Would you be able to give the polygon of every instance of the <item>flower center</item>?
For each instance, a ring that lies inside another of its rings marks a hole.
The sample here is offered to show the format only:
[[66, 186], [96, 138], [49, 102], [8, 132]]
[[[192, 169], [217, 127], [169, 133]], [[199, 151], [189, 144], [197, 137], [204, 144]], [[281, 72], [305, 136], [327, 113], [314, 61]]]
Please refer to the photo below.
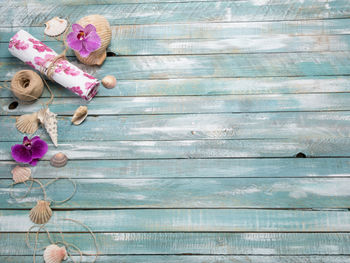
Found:
[[77, 38], [80, 40], [83, 40], [85, 37], [85, 32], [83, 31], [79, 31], [78, 36], [77, 34]]
[[30, 140], [26, 140], [24, 143], [25, 146], [27, 147], [31, 147], [31, 141]]

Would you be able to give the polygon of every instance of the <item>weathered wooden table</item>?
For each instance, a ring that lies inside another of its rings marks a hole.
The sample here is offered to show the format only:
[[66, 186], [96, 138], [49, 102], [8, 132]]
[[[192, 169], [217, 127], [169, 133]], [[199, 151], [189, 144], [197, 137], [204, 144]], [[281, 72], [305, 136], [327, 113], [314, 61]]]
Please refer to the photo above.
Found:
[[[77, 181], [77, 192], [72, 200], [60, 206], [53, 206], [54, 215], [49, 228], [55, 238], [61, 227], [67, 240], [86, 252], [94, 252], [93, 242], [85, 230], [77, 225], [62, 222], [59, 218], [72, 218], [88, 224], [96, 234], [101, 252], [98, 262], [313, 262], [341, 263], [350, 261], [350, 139], [350, 0], [240, 0], [234, 1], [158, 0], [88, 0], [84, 1], [26, 0], [13, 0], [1, 2], [0, 35], [0, 68], [1, 86], [5, 86], [17, 70], [29, 68], [7, 52], [8, 40], [18, 29], [23, 28], [59, 52], [63, 49], [61, 43], [43, 36], [43, 23], [55, 16], [66, 17], [73, 22], [86, 15], [97, 13], [105, 16], [113, 26], [113, 38], [106, 61], [102, 67], [79, 66], [95, 76], [115, 75], [119, 81], [117, 88], [110, 90], [101, 87], [99, 94], [88, 105], [90, 117], [80, 126], [71, 126], [70, 121], [72, 113], [84, 101], [57, 85], [52, 85], [56, 96], [50, 110], [59, 114], [59, 148], [50, 145], [48, 154], [33, 170], [34, 177], [46, 180], [61, 176], [69, 176]], [[0, 119], [0, 262], [32, 262], [32, 252], [24, 243], [25, 233], [32, 224], [28, 217], [29, 210], [41, 195], [37, 191], [19, 203], [9, 198], [10, 172], [15, 164], [10, 155], [10, 146], [21, 141], [23, 136], [15, 128], [15, 116], [39, 109], [49, 96], [46, 90], [40, 102], [30, 105], [19, 104], [13, 111], [8, 108], [15, 98], [3, 87], [0, 91], [1, 114]], [[73, 190], [68, 183], [62, 181], [48, 189], [48, 195], [55, 199], [64, 198]], [[48, 160], [55, 152], [65, 152], [71, 159], [66, 167], [59, 169], [50, 167]], [[40, 235], [40, 246], [48, 244], [44, 235]], [[84, 262], [91, 262], [92, 257], [84, 257]], [[51, 141], [43, 132], [43, 139]]]

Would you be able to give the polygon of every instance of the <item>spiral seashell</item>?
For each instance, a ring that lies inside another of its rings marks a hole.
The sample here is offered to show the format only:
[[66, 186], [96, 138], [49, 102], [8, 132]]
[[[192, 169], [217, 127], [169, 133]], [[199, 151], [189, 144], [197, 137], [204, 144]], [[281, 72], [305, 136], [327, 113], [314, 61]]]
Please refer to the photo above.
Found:
[[78, 107], [73, 116], [71, 122], [75, 125], [80, 125], [86, 118], [88, 114], [88, 110], [86, 106], [82, 106]]
[[111, 89], [115, 87], [117, 82], [116, 78], [114, 76], [108, 75], [109, 76], [105, 76], [102, 80], [102, 83], [105, 88]]
[[43, 255], [44, 261], [46, 263], [60, 263], [68, 258], [67, 252], [65, 248], [66, 247], [60, 247], [54, 244], [52, 244], [46, 247]]
[[22, 167], [18, 165], [14, 168], [13, 168], [11, 172], [13, 176], [13, 181], [16, 183], [22, 183], [26, 181], [30, 178], [31, 174], [31, 169], [28, 167]]
[[45, 28], [44, 32], [47, 36], [54, 37], [58, 36], [64, 33], [68, 26], [68, 24], [67, 20], [63, 19], [60, 19], [59, 17], [55, 17], [45, 23], [46, 28]]
[[75, 55], [76, 55], [79, 61], [87, 65], [102, 65], [107, 55], [106, 50], [111, 41], [111, 37], [112, 35], [110, 25], [106, 18], [100, 15], [90, 15], [80, 19], [77, 23], [78, 24], [84, 27], [89, 24], [96, 26], [96, 31], [101, 40], [101, 44], [100, 48], [93, 52], [87, 57], [81, 57], [78, 51], [75, 51]]
[[50, 201], [38, 200], [36, 206], [34, 207], [30, 210], [30, 214], [29, 216], [32, 222], [36, 224], [44, 224], [48, 222], [52, 215], [52, 211], [49, 205], [50, 205]]
[[35, 132], [36, 132], [39, 127], [38, 113], [36, 112], [35, 112], [31, 114], [25, 114], [20, 116], [16, 118], [16, 126], [19, 132], [20, 131], [22, 133], [26, 133], [31, 134]]
[[56, 167], [61, 167], [65, 166], [68, 160], [68, 158], [65, 154], [60, 152], [60, 153], [55, 154], [50, 160], [50, 162], [51, 166]]

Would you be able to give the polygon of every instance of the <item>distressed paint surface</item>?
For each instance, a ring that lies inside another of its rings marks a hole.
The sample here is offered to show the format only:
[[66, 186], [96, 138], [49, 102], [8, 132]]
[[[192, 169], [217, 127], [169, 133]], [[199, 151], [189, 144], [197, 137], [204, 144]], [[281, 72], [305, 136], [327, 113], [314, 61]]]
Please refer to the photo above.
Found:
[[[94, 253], [93, 242], [84, 229], [59, 220], [66, 217], [77, 219], [87, 224], [95, 231], [102, 251], [98, 262], [177, 262], [324, 263], [341, 263], [349, 261], [350, 204], [350, 96], [350, 4], [348, 0], [221, 0], [168, 0], [72, 1], [15, 0], [0, 4], [2, 15], [0, 21], [0, 262], [32, 262], [32, 250], [25, 247], [24, 234], [31, 225], [28, 215], [29, 210], [42, 195], [36, 190], [28, 197], [17, 202], [9, 197], [10, 171], [15, 165], [9, 150], [12, 144], [21, 142], [22, 135], [14, 127], [16, 116], [40, 109], [42, 103], [48, 100], [50, 94], [45, 90], [39, 102], [9, 110], [9, 104], [16, 100], [7, 88], [15, 72], [28, 67], [7, 52], [7, 42], [21, 27], [60, 53], [63, 44], [43, 35], [43, 23], [55, 16], [68, 17], [71, 23], [88, 14], [98, 13], [107, 17], [112, 27], [112, 39], [109, 56], [102, 67], [88, 67], [77, 62], [70, 51], [67, 57], [84, 70], [99, 78], [112, 73], [118, 80], [117, 88], [110, 90], [101, 88], [97, 96], [88, 104], [89, 116], [81, 126], [72, 126], [69, 119], [76, 108], [85, 103], [68, 91], [50, 82], [56, 98], [50, 109], [59, 115], [59, 148], [49, 145], [49, 153], [32, 169], [34, 178], [40, 178], [45, 182], [58, 176], [73, 177], [77, 183], [77, 192], [71, 201], [61, 206], [53, 204], [52, 232], [64, 231], [67, 239], [86, 252]], [[65, 180], [47, 189], [49, 197], [57, 200], [67, 198], [73, 187]], [[67, 166], [59, 169], [50, 167], [49, 160], [56, 152], [65, 152], [69, 158]], [[39, 246], [48, 244], [46, 238], [40, 235]], [[42, 130], [37, 133], [49, 142], [48, 137]], [[24, 192], [21, 186], [15, 188], [16, 195]], [[295, 158], [297, 153], [303, 153], [309, 158]], [[92, 257], [84, 257], [82, 262], [91, 262]]]

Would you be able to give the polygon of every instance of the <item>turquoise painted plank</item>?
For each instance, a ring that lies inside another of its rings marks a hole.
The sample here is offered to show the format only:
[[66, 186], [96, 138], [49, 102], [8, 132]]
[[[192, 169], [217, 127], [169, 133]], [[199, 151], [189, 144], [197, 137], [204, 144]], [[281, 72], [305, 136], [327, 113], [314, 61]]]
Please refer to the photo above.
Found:
[[[242, 178], [251, 177], [280, 177], [284, 178], [291, 177], [350, 177], [349, 167], [350, 163], [350, 158], [298, 158], [264, 159], [184, 159], [162, 160], [95, 160], [92, 162], [88, 160], [70, 160], [64, 168], [54, 169], [50, 165], [48, 161], [40, 161], [39, 165], [31, 168], [34, 178], [55, 178], [61, 176], [71, 177], [74, 170], [74, 178], [89, 179], [100, 179], [104, 178], [109, 179], [128, 178], [135, 179], [146, 178], [150, 179], [155, 178], [180, 178], [193, 177], [197, 178], [216, 177], [238, 177]], [[0, 174], [2, 179], [12, 179], [12, 175], [10, 172], [17, 164], [13, 161], [0, 161]]]
[[45, 4], [35, 4], [25, 5], [16, 3], [2, 6], [2, 13], [8, 15], [0, 18], [0, 24], [5, 27], [12, 26], [38, 26], [55, 16], [63, 16], [68, 17], [70, 21], [74, 22], [86, 15], [93, 14], [103, 14], [109, 21], [112, 25], [127, 24], [144, 24], [189, 22], [225, 22], [248, 21], [269, 21], [311, 19], [350, 18], [350, 7], [347, 0], [330, 1], [322, 0], [305, 0], [301, 2], [297, 0], [286, 1], [282, 0], [273, 0], [269, 1], [267, 6], [265, 1], [261, 2], [257, 1], [243, 0], [241, 1], [226, 1], [192, 2], [158, 3], [111, 5], [77, 5]]
[[[350, 19], [328, 19], [326, 20], [311, 20], [289, 21], [257, 22], [249, 22], [202, 23], [189, 23], [184, 26], [183, 23], [171, 24], [157, 24], [135, 25], [122, 25], [112, 26], [112, 41], [153, 40], [178, 40], [201, 39], [205, 40], [212, 39], [224, 39], [231, 38], [235, 36], [248, 37], [264, 35], [276, 36], [277, 35], [300, 36], [331, 35], [350, 34]], [[0, 42], [8, 42], [11, 37], [21, 28], [25, 30], [40, 40], [50, 42], [56, 42], [56, 39], [45, 36], [43, 27], [25, 26], [19, 27], [0, 27]]]
[[[209, 140], [222, 139], [271, 139], [278, 138], [282, 139], [313, 138], [350, 138], [350, 112], [282, 112], [278, 113], [218, 114], [157, 115], [109, 116], [90, 116], [79, 126], [72, 125], [70, 117], [61, 117], [58, 121], [58, 130], [61, 142], [88, 141], [133, 140], [200, 140], [205, 139]], [[16, 118], [12, 116], [0, 116], [1, 130], [0, 141], [21, 141], [24, 135], [16, 129]], [[42, 134], [42, 138], [49, 141], [49, 136], [40, 129], [37, 133]]]
[[[248, 232], [342, 232], [350, 230], [350, 211], [311, 211], [289, 210], [256, 210], [250, 209], [246, 210], [236, 209], [130, 209], [130, 210], [60, 211], [54, 211], [53, 216], [47, 224], [47, 229], [51, 232], [57, 232], [61, 230], [65, 232], [81, 232], [81, 227], [70, 222], [62, 222], [61, 218], [73, 218], [93, 227], [94, 232], [237, 232], [241, 231]], [[30, 220], [28, 214], [29, 210], [0, 210], [0, 232], [26, 232], [33, 224]]]
[[[87, 103], [77, 96], [73, 98], [56, 98], [50, 106], [51, 111], [60, 115], [67, 115], [72, 116], [79, 105], [88, 105], [89, 115], [116, 115], [139, 114], [145, 115], [166, 114], [186, 114], [243, 113], [266, 112], [281, 112], [290, 111], [294, 112], [315, 111], [350, 111], [350, 93], [330, 93], [326, 94], [275, 94], [253, 95], [202, 96], [182, 96], [160, 97], [106, 97], [94, 98], [91, 102]], [[9, 109], [9, 105], [16, 100], [9, 98], [0, 99], [0, 115], [20, 115], [40, 110], [42, 106], [48, 99], [40, 100], [30, 105], [21, 103], [14, 109]]]
[[[287, 208], [340, 209], [349, 207], [349, 192], [350, 178], [173, 178], [171, 179], [76, 179], [77, 191], [70, 201], [60, 205], [53, 204], [52, 208], [83, 209], [160, 208]], [[34, 190], [28, 197], [16, 201], [9, 196], [9, 187], [13, 180], [4, 179], [0, 181], [0, 209], [32, 208], [36, 201], [43, 198], [40, 189]], [[72, 194], [73, 186], [69, 181], [63, 180], [46, 189], [48, 197], [54, 200], [63, 200]], [[16, 188], [16, 194], [23, 195], [27, 189], [21, 185]], [[74, 179], [74, 169], [70, 177]], [[42, 180], [43, 184], [48, 180]]]
[[[349, 256], [350, 244], [350, 233], [286, 233], [97, 233], [96, 235], [102, 255], [168, 255], [186, 255], [190, 254], [201, 255], [247, 255], [248, 259], [252, 255], [314, 255], [338, 255]], [[2, 256], [11, 255], [32, 255], [32, 250], [27, 248], [24, 241], [25, 237], [25, 233], [2, 233], [0, 237], [0, 253]], [[89, 234], [85, 233], [78, 233], [72, 234], [66, 233], [65, 240], [71, 243], [78, 244], [80, 249], [88, 253], [94, 253], [95, 248]], [[39, 237], [39, 248], [48, 245], [46, 238], [41, 235]], [[53, 234], [53, 237], [57, 240], [59, 234]]]
[[[112, 263], [116, 262], [131, 263], [144, 263], [148, 262], [157, 263], [161, 263], [165, 262], [170, 263], [181, 263], [185, 262], [192, 263], [206, 263], [210, 262], [215, 263], [230, 263], [234, 262], [241, 263], [295, 263], [340, 263], [349, 262], [350, 256], [330, 256], [326, 255], [320, 256], [226, 256], [218, 256], [210, 255], [202, 256], [190, 255], [192, 256], [170, 255], [155, 256], [145, 255], [141, 255], [121, 256], [112, 255], [108, 256], [98, 256], [98, 262], [108, 262]], [[3, 262], [20, 263], [32, 263], [32, 256], [0, 256], [0, 260]], [[92, 259], [84, 256], [81, 262], [90, 262]]]
[[[316, 93], [339, 92], [350, 92], [350, 76], [332, 77], [328, 77], [298, 77], [276, 78], [221, 78], [199, 79], [178, 79], [156, 80], [120, 80], [114, 89], [105, 89], [102, 85], [96, 97], [103, 96], [159, 96], [204, 95], [208, 96], [215, 95], [238, 95], [267, 94], [278, 93], [282, 94], [289, 93]], [[49, 82], [56, 98], [67, 97], [76, 97], [73, 93], [59, 85]], [[13, 97], [12, 92], [4, 87], [10, 88], [9, 83], [0, 82], [0, 97]], [[41, 98], [51, 97], [46, 88]]]
[[[81, 69], [100, 78], [106, 75], [115, 75], [117, 79], [123, 80], [140, 79], [199, 78], [204, 78], [221, 77], [225, 78], [236, 77], [274, 77], [313, 76], [324, 75], [328, 76], [337, 75], [346, 75], [350, 74], [350, 51], [345, 51], [341, 52], [337, 52], [275, 53], [239, 54], [193, 55], [148, 56], [130, 56], [110, 57], [104, 62], [103, 67], [94, 67], [78, 64]], [[17, 71], [28, 67], [24, 63], [13, 57], [0, 59], [0, 80], [9, 80]]]
[[[54, 147], [48, 140], [49, 148], [48, 153], [44, 156], [44, 160], [48, 160], [54, 154], [61, 152], [65, 152], [70, 159], [76, 159], [97, 160], [104, 159], [109, 160], [122, 159], [170, 159], [177, 158], [186, 159], [219, 158], [259, 158], [294, 157], [297, 153], [302, 152], [309, 157], [350, 157], [350, 138], [328, 138], [318, 139], [306, 138], [286, 139], [226, 140], [193, 140], [171, 141], [102, 141], [98, 143], [95, 141], [87, 141], [83, 143], [80, 141], [69, 143], [60, 143], [60, 136], [58, 140], [59, 147]], [[13, 160], [10, 151], [12, 145], [16, 143], [22, 143], [22, 140], [17, 142], [0, 142], [0, 160]]]
[[[112, 41], [108, 49], [109, 52], [113, 52], [117, 55], [184, 55], [190, 55], [230, 53], [263, 53], [298, 52], [313, 52], [336, 51], [348, 51], [350, 48], [350, 35], [340, 35], [296, 36], [280, 35], [276, 36], [270, 35], [262, 35], [257, 36], [250, 36], [246, 37], [240, 36], [223, 39], [205, 39], [163, 40], [134, 39], [130, 40], [116, 40]], [[0, 58], [8, 58], [13, 57], [8, 50], [8, 42], [0, 44]], [[61, 42], [44, 42], [58, 53], [60, 53], [65, 49]], [[66, 56], [74, 57], [74, 54], [70, 49]]]

